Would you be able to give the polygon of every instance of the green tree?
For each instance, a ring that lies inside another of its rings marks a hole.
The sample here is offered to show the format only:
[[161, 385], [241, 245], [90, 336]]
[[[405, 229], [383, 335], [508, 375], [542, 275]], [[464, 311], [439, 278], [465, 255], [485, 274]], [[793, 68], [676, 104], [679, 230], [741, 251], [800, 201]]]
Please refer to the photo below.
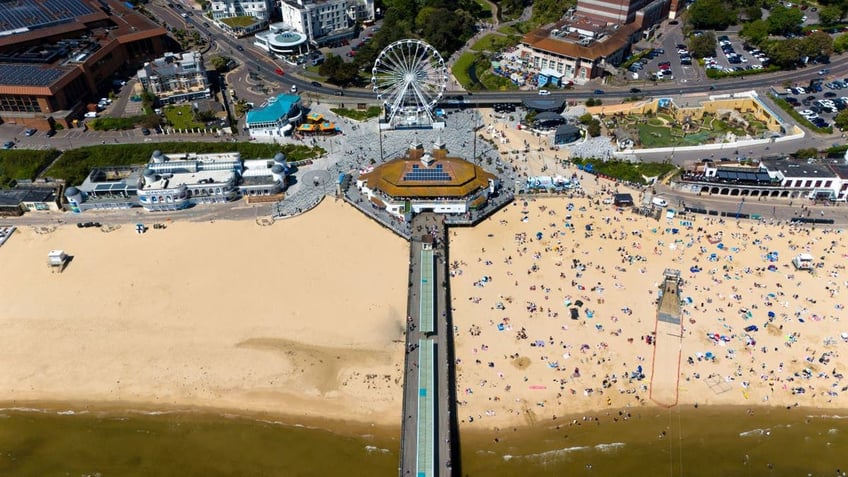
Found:
[[789, 33], [796, 33], [800, 32], [801, 28], [803, 14], [798, 8], [788, 8], [779, 4], [772, 9], [767, 21], [769, 25], [769, 31], [771, 34], [782, 35]]
[[600, 121], [594, 118], [587, 126], [587, 133], [592, 137], [597, 137], [601, 135], [601, 128]]
[[820, 9], [819, 14], [820, 23], [823, 25], [831, 25], [839, 23], [843, 17], [843, 11], [839, 6], [835, 5], [830, 5], [824, 7]]
[[736, 13], [732, 7], [724, 4], [719, 0], [697, 0], [689, 9], [689, 22], [693, 28], [697, 29], [718, 30], [724, 30], [730, 25], [735, 24], [737, 20]]
[[762, 19], [762, 10], [760, 5], [753, 5], [744, 8], [742, 12], [742, 16], [750, 22], [753, 21]]
[[227, 71], [229, 63], [231, 59], [227, 57], [219, 55], [217, 55], [210, 58], [210, 62], [213, 67], [216, 71], [220, 72]]
[[716, 37], [714, 31], [708, 31], [699, 35], [691, 37], [689, 41], [689, 49], [692, 55], [697, 58], [701, 58], [713, 56], [715, 55], [716, 43]]
[[848, 50], [848, 34], [842, 34], [838, 36], [833, 40], [833, 48], [835, 53], [842, 53]]
[[804, 148], [797, 150], [794, 154], [795, 157], [799, 159], [806, 159], [813, 158], [818, 156], [818, 150], [814, 147], [809, 148]]
[[834, 119], [834, 125], [838, 128], [842, 130], [848, 129], [848, 109], [844, 109], [837, 114]]
[[818, 31], [812, 33], [804, 39], [804, 45], [803, 54], [814, 58], [823, 57], [828, 57], [834, 52], [833, 43], [833, 38], [828, 34], [822, 31]]
[[793, 68], [800, 64], [804, 45], [800, 39], [794, 38], [781, 41], [775, 41], [768, 43], [765, 50], [772, 61], [772, 63], [782, 68]]
[[741, 36], [754, 44], [759, 45], [769, 36], [769, 24], [764, 20], [756, 20], [751, 22], [744, 24], [740, 32]]
[[[555, 22], [561, 19], [568, 9], [576, 5], [576, 1], [572, 0], [536, 0], [532, 2], [532, 15], [531, 20], [539, 24], [545, 24]], [[517, 12], [520, 14], [524, 7], [523, 2], [512, 0], [516, 3], [522, 4]]]
[[475, 33], [475, 19], [466, 12], [461, 10], [451, 10], [444, 8], [430, 9], [422, 9], [415, 23], [416, 27], [427, 42], [441, 52], [453, 52], [462, 47], [465, 43]]

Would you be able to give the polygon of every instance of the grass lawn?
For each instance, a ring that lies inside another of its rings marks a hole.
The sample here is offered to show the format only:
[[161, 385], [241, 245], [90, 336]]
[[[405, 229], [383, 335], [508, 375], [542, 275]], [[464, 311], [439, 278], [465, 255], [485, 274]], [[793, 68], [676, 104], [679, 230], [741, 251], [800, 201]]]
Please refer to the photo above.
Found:
[[520, 39], [517, 37], [508, 37], [497, 34], [491, 33], [486, 35], [472, 45], [470, 49], [477, 51], [484, 51], [497, 52], [507, 47], [517, 45]]
[[452, 72], [454, 76], [463, 88], [470, 89], [477, 87], [478, 83], [472, 80], [468, 72], [473, 68], [476, 59], [476, 55], [469, 52], [464, 52], [453, 65]]
[[229, 26], [234, 28], [241, 27], [247, 27], [257, 22], [256, 18], [252, 16], [237, 16], [239, 17], [223, 18], [219, 21]]
[[523, 35], [533, 29], [533, 24], [530, 22], [520, 22], [513, 24], [500, 27], [497, 31], [508, 35]]
[[363, 121], [373, 117], [378, 117], [382, 112], [382, 107], [378, 106], [372, 106], [364, 111], [360, 110], [337, 108], [331, 108], [330, 111], [339, 116], [345, 117], [359, 121]]
[[172, 106], [168, 106], [164, 108], [164, 113], [166, 118], [171, 126], [176, 129], [185, 129], [204, 128], [205, 124], [198, 122], [193, 119], [193, 115], [191, 105], [185, 104], [186, 105]]
[[34, 179], [40, 170], [48, 165], [59, 155], [59, 151], [54, 149], [40, 150], [13, 149], [11, 150], [0, 150], [0, 187], [4, 187], [9, 186], [12, 180], [21, 179]]

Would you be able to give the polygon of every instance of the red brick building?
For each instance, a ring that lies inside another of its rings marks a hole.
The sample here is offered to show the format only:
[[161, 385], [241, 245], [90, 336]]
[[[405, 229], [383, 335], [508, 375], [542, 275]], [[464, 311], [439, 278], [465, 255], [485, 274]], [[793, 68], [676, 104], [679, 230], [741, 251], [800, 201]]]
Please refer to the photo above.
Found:
[[115, 73], [123, 69], [130, 70], [163, 53], [166, 30], [121, 2], [114, 0], [23, 0], [0, 2], [0, 121], [48, 129], [53, 123], [68, 127], [85, 112], [86, 104], [99, 97], [111, 86]]

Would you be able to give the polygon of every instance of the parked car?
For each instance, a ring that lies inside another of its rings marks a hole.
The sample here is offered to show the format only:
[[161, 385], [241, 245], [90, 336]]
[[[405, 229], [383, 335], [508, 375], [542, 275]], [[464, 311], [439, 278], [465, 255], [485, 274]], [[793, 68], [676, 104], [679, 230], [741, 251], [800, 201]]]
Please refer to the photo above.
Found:
[[144, 136], [148, 136], [152, 133], [151, 132], [148, 128], [144, 127], [146, 128], [142, 128], [141, 131]]
[[54, 129], [50, 129], [46, 131], [45, 135], [48, 137], [52, 137], [56, 134], [56, 130]]
[[595, 95], [601, 95], [606, 93], [604, 91], [600, 89], [593, 90]]
[[344, 91], [342, 90], [338, 90], [333, 93], [337, 96], [344, 96]]
[[25, 136], [29, 137], [30, 136], [34, 135], [37, 131], [37, 129], [33, 128], [29, 128], [24, 131]]
[[540, 95], [549, 95], [551, 94], [550, 91], [543, 89], [542, 89], [538, 91], [539, 96]]
[[317, 81], [312, 81], [311, 84], [312, 86], [320, 88], [321, 87], [322, 87], [321, 83]]
[[3, 144], [3, 149], [7, 149], [5, 150], [11, 149], [15, 146], [15, 142], [11, 141], [7, 141], [7, 142]]

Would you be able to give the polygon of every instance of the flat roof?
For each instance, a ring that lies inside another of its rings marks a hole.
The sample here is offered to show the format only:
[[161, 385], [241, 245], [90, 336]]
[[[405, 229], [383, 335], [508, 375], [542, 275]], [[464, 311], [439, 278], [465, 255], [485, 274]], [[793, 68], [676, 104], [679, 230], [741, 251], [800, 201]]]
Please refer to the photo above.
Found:
[[823, 178], [835, 176], [835, 172], [829, 169], [826, 165], [815, 162], [799, 161], [788, 159], [763, 159], [761, 162], [766, 166], [769, 171], [780, 171], [786, 177], [816, 177]]
[[231, 170], [205, 170], [196, 172], [178, 172], [170, 173], [167, 177], [163, 177], [156, 181], [151, 183], [147, 183], [141, 190], [148, 192], [177, 187], [184, 184], [187, 186], [194, 186], [206, 184], [212, 185], [225, 183], [235, 176], [235, 172]]
[[52, 189], [44, 188], [28, 188], [24, 189], [16, 189], [0, 190], [0, 206], [4, 207], [17, 206], [24, 202], [46, 202], [55, 201], [55, 194]]

